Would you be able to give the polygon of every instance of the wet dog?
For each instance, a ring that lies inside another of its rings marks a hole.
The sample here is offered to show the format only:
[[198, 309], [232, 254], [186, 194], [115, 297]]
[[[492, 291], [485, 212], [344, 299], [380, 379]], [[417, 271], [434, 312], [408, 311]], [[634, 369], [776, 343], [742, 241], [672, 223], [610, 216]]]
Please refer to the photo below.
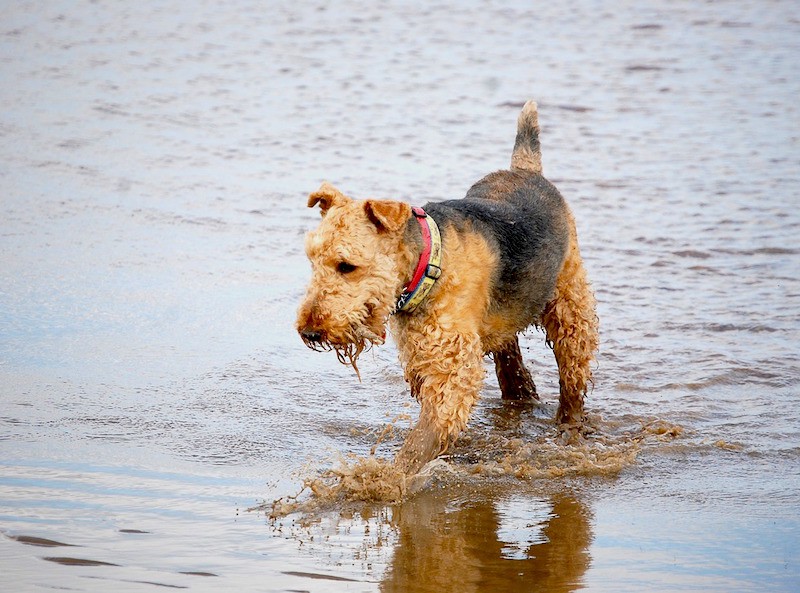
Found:
[[493, 172], [474, 184], [463, 199], [428, 203], [421, 209], [393, 200], [353, 200], [326, 182], [308, 198], [308, 207], [320, 207], [323, 222], [306, 236], [306, 251], [312, 265], [312, 279], [298, 314], [297, 330], [310, 348], [334, 350], [341, 361], [355, 368], [359, 355], [371, 345], [384, 343], [387, 321], [397, 343], [405, 377], [421, 407], [420, 417], [398, 453], [397, 464], [408, 474], [416, 473], [426, 462], [441, 454], [465, 427], [484, 380], [483, 356], [492, 356], [503, 398], [514, 400], [538, 399], [535, 385], [522, 359], [517, 335], [532, 325], [543, 328], [558, 365], [560, 389], [557, 422], [575, 427], [583, 422], [585, 395], [592, 376], [591, 366], [598, 344], [598, 326], [594, 298], [579, 251], [574, 219], [562, 195], [542, 175], [537, 106], [532, 100], [524, 106], [519, 117], [510, 170]]

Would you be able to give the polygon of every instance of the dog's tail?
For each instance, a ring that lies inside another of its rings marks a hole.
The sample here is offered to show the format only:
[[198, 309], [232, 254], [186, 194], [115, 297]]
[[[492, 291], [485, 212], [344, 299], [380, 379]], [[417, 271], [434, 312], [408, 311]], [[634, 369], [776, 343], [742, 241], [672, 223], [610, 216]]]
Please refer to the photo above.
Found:
[[535, 101], [529, 100], [523, 107], [518, 119], [518, 126], [515, 144], [511, 160], [511, 170], [522, 171], [538, 173], [542, 172], [537, 105]]

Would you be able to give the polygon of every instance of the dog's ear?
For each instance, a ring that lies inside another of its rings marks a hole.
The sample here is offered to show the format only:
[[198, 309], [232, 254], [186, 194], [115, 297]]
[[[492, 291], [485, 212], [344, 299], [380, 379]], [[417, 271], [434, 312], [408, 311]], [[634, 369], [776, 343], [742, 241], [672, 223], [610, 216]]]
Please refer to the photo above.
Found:
[[367, 216], [372, 223], [377, 227], [378, 231], [395, 231], [403, 227], [411, 216], [411, 206], [405, 202], [382, 200], [367, 200], [364, 204], [364, 209]]
[[322, 216], [324, 217], [330, 208], [341, 206], [352, 200], [346, 196], [331, 184], [327, 182], [323, 182], [319, 189], [309, 195], [307, 206], [311, 208], [319, 204]]

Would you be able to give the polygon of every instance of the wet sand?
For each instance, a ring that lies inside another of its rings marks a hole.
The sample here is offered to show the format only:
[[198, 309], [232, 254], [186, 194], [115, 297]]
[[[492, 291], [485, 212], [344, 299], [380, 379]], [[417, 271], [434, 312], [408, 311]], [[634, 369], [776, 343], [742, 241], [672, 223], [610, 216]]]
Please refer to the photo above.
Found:
[[[518, 5], [285, 5], [147, 2], [116, 7], [84, 2], [26, 2], [4, 7], [0, 36], [0, 475], [0, 591], [132, 591], [186, 588], [198, 591], [796, 591], [800, 585], [800, 247], [800, 139], [800, 22], [792, 2], [655, 3], [615, 8], [592, 2], [531, 8]], [[416, 413], [390, 342], [360, 357], [361, 380], [329, 354], [308, 351], [292, 327], [309, 273], [301, 242], [319, 215], [305, 208], [305, 196], [327, 178], [352, 196], [400, 198], [415, 204], [461, 196], [476, 178], [508, 164], [518, 108], [529, 97], [539, 101], [544, 171], [568, 199], [576, 215], [583, 254], [600, 303], [601, 350], [588, 406], [597, 432], [578, 447], [559, 444], [553, 423], [559, 379], [542, 334], [531, 330], [521, 343], [544, 403], [537, 407], [504, 405], [491, 371], [468, 429], [422, 490], [395, 505], [301, 495], [299, 511], [270, 519], [269, 506], [336, 468], [346, 474], [373, 450], [379, 459], [391, 459]]]

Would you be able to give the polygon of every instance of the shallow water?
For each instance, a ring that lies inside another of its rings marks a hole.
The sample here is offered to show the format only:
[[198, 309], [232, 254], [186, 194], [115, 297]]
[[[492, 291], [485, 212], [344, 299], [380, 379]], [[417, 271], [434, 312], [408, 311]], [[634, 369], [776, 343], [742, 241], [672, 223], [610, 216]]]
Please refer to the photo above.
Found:
[[[394, 5], [380, 8], [346, 1], [334, 5], [146, 2], [114, 8], [99, 3], [21, 2], [4, 7], [0, 31], [0, 540], [0, 589], [9, 591], [190, 589], [260, 591], [796, 591], [800, 585], [800, 247], [800, 140], [800, 24], [792, 2], [642, 3], [612, 11], [605, 3], [587, 1], [566, 6]], [[539, 101], [544, 168], [575, 210], [584, 257], [598, 297], [602, 334], [594, 388], [588, 402], [597, 431], [579, 448], [560, 445], [552, 424], [558, 384], [551, 353], [533, 330], [522, 347], [545, 403], [532, 409], [504, 405], [489, 379], [468, 430], [422, 491], [397, 506], [340, 502], [273, 520], [251, 507], [297, 493], [305, 480], [369, 454], [387, 424], [396, 425], [376, 448], [377, 457], [390, 458], [415, 412], [390, 344], [361, 356], [362, 383], [332, 356], [307, 351], [292, 326], [309, 275], [301, 240], [319, 216], [305, 208], [305, 195], [327, 178], [351, 195], [401, 198], [416, 203], [461, 196], [477, 177], [508, 164], [518, 106], [531, 96]]]

